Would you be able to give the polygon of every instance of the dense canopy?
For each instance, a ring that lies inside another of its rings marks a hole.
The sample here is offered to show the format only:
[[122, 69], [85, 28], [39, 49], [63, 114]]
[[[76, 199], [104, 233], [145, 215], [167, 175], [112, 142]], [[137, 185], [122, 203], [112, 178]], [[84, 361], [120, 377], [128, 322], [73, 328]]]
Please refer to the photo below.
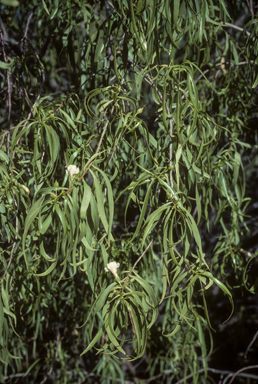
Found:
[[184, 383], [213, 383], [221, 374], [225, 384], [233, 381], [235, 371], [240, 384], [247, 377], [254, 384], [258, 376], [244, 371], [255, 367], [251, 341], [255, 333], [248, 334], [245, 355], [236, 366], [212, 368], [215, 332], [227, 326], [221, 323], [240, 316], [234, 306], [242, 296], [242, 312], [248, 312], [258, 285], [255, 236], [257, 212], [255, 184], [257, 159], [258, 11], [252, 1], [196, 0], [91, 0], [51, 0], [33, 1], [0, 0], [0, 210], [1, 218], [0, 267], [0, 382], [53, 383], [129, 382]]

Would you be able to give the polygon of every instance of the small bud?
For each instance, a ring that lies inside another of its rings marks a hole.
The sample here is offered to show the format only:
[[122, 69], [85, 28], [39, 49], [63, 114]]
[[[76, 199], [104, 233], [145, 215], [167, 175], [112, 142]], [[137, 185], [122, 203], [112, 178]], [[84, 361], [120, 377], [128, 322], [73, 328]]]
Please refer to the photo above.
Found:
[[22, 185], [21, 186], [22, 188], [29, 196], [30, 192], [30, 191], [26, 186]]

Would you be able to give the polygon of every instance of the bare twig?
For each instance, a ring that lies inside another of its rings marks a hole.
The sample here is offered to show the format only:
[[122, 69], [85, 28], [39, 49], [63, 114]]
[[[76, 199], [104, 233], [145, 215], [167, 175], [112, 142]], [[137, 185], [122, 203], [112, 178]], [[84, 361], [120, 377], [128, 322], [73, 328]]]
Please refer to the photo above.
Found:
[[252, 19], [254, 19], [254, 13], [253, 4], [252, 0], [246, 0], [246, 2], [250, 11]]
[[96, 150], [96, 153], [98, 153], [104, 137], [106, 131], [110, 120], [112, 115], [114, 111], [114, 107], [115, 108], [113, 105], [110, 115], [110, 118], [106, 121], [102, 134], [100, 140], [98, 144], [98, 146]]
[[[34, 109], [37, 103], [40, 98], [43, 88], [45, 81], [45, 75], [43, 67], [40, 61], [40, 59], [37, 53], [30, 42], [28, 38], [26, 36], [25, 40], [28, 42], [36, 57], [40, 67], [42, 78], [41, 87], [38, 95], [33, 105], [32, 106], [30, 111], [25, 122], [22, 126], [22, 130], [24, 130], [28, 124]], [[15, 152], [15, 150], [13, 153], [13, 157]]]
[[9, 133], [9, 131], [16, 128], [16, 126], [14, 127], [12, 127], [5, 131], [2, 136], [2, 140], [0, 145], [0, 149], [2, 146], [4, 141], [4, 137]]
[[29, 107], [31, 111], [33, 111], [31, 103], [28, 95], [26, 90], [24, 86], [18, 78], [13, 74], [11, 74], [20, 85], [23, 89], [25, 96], [25, 98]]
[[29, 16], [27, 21], [23, 38], [20, 40], [23, 41], [23, 47], [25, 50], [25, 43], [28, 42], [36, 57], [40, 67], [42, 78], [41, 86], [40, 91], [32, 107], [31, 106], [29, 102], [30, 107], [30, 111], [25, 122], [22, 126], [22, 130], [24, 130], [28, 124], [29, 120], [38, 101], [41, 95], [43, 88], [43, 87], [45, 80], [45, 76], [44, 69], [42, 65], [39, 57], [37, 53], [27, 37], [29, 25], [32, 17], [35, 10], [41, 3], [38, 3], [38, 4], [34, 6], [34, 8], [30, 11]]
[[15, 246], [16, 246], [17, 242], [15, 241], [12, 246], [12, 247], [9, 260], [7, 267], [4, 273], [0, 282], [0, 286], [2, 284], [3, 280], [4, 280], [9, 268], [11, 264], [12, 259]]
[[35, 106], [41, 95], [45, 81], [45, 75], [43, 65], [42, 65], [39, 57], [37, 53], [34, 48], [30, 42], [30, 41], [27, 37], [26, 40], [28, 42], [36, 57], [40, 67], [42, 79], [40, 91], [32, 107], [32, 111], [34, 110]]
[[137, 379], [138, 382], [143, 383], [149, 383], [154, 380], [163, 376], [164, 374], [165, 373], [160, 373], [147, 379]]
[[122, 130], [118, 138], [117, 143], [114, 148], [111, 154], [110, 158], [108, 162], [108, 166], [112, 160], [116, 150], [118, 144], [123, 131]]
[[0, 30], [2, 30], [3, 35], [4, 39], [8, 39], [8, 35], [7, 33], [3, 22], [1, 16], [0, 17]]
[[132, 325], [133, 331], [133, 337], [132, 341], [135, 339], [136, 335], [136, 331], [134, 322], [130, 308], [127, 308], [129, 313], [130, 320]]
[[[244, 30], [244, 29], [233, 24], [227, 22], [223, 22], [220, 24], [227, 27], [231, 27], [232, 28], [243, 32]], [[246, 30], [245, 32], [247, 36], [250, 36], [250, 32]]]
[[251, 347], [255, 341], [258, 336], [258, 331], [256, 331], [256, 332], [248, 346], [244, 355], [245, 360], [247, 357], [247, 355]]
[[[230, 376], [234, 374], [233, 373], [229, 371], [225, 370], [220, 370], [212, 368], [207, 368], [207, 371], [210, 372], [217, 374], [224, 375], [229, 374]], [[239, 376], [252, 379], [258, 379], [258, 375], [246, 374], [241, 374], [240, 372]], [[194, 376], [194, 374], [190, 374], [176, 382], [175, 384], [180, 384], [184, 382], [185, 382], [185, 380], [189, 379]], [[201, 368], [198, 372], [199, 373], [205, 372], [205, 369]], [[227, 383], [225, 382], [223, 382], [223, 384]]]
[[150, 243], [149, 243], [147, 247], [142, 254], [137, 260], [130, 271], [125, 280], [122, 288], [122, 292], [124, 291], [125, 285], [129, 278], [131, 274], [135, 268], [138, 263], [142, 258], [145, 254], [153, 242], [154, 240], [153, 238]]
[[227, 380], [228, 379], [232, 376], [231, 380], [230, 380], [228, 384], [230, 384], [234, 381], [235, 377], [239, 375], [240, 376], [239, 374], [244, 371], [246, 370], [258, 368], [258, 365], [254, 365], [252, 366], [248, 366], [243, 368], [239, 370], [235, 373], [234, 372], [233, 377], [232, 374], [229, 374], [223, 382], [223, 384], [226, 384]]
[[22, 39], [20, 40], [23, 41], [23, 48], [25, 51], [25, 48], [27, 37], [29, 26], [30, 22], [34, 12], [36, 9], [37, 8], [41, 5], [41, 2], [39, 2], [39, 3], [35, 5], [31, 11], [30, 10], [29, 15], [26, 25], [24, 35]]
[[[4, 376], [4, 380], [8, 380], [14, 378], [24, 377], [25, 373], [24, 371], [24, 373], [20, 373], [12, 374], [8, 376]], [[27, 373], [30, 374], [32, 374], [32, 372]]]
[[[113, 33], [111, 32], [110, 34], [108, 43], [107, 48], [107, 55], [108, 59], [112, 65], [114, 58], [112, 53], [113, 39]], [[112, 6], [114, 8], [112, 4], [107, 0], [104, 0], [105, 4], [106, 12], [108, 20], [111, 14], [110, 7]]]

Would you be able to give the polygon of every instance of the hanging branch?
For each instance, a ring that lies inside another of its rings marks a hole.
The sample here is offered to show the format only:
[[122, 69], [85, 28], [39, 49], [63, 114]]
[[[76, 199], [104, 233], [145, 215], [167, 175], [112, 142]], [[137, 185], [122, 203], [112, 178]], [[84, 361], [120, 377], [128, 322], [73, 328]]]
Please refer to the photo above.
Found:
[[126, 283], [128, 280], [131, 274], [135, 268], [136, 266], [145, 254], [153, 242], [154, 240], [153, 238], [146, 248], [142, 254], [137, 260], [130, 271], [125, 280], [122, 288], [122, 292], [124, 292], [124, 290]]
[[[12, 90], [11, 88], [10, 73], [8, 68], [6, 71], [7, 77], [7, 81], [8, 99], [8, 125], [7, 144], [7, 153], [9, 157], [10, 143], [10, 131], [9, 133], [10, 127], [11, 109], [11, 94]], [[7, 64], [7, 59], [5, 51], [4, 44], [3, 32], [0, 28], [0, 35], [2, 47], [2, 51], [5, 64], [6, 62]]]
[[29, 28], [30, 23], [34, 12], [41, 4], [41, 2], [37, 3], [29, 13], [29, 15], [26, 25], [24, 34], [22, 39], [20, 40], [23, 41], [23, 50], [25, 51], [26, 42], [27, 40], [27, 36]]
[[[173, 188], [173, 184], [172, 167], [172, 155], [173, 157], [172, 148], [172, 139], [173, 131], [172, 118], [169, 118], [169, 133], [170, 137], [169, 152], [169, 167], [171, 168], [169, 172], [170, 183], [172, 188]], [[146, 74], [145, 76], [144, 74], [144, 80], [150, 85], [154, 88], [155, 88], [159, 97], [162, 103], [163, 100], [163, 97], [161, 93], [157, 88], [155, 84], [150, 77]], [[139, 69], [142, 71], [143, 69], [136, 63], [128, 57], [128, 62], [134, 65]], [[171, 115], [171, 113], [166, 101], [165, 100], [165, 105], [166, 111], [168, 115]]]
[[[14, 241], [11, 249], [9, 261], [6, 269], [0, 281], [0, 287], [6, 275], [8, 271], [11, 264], [14, 251], [15, 247], [17, 244], [17, 235], [16, 233], [15, 240], [16, 241]], [[15, 230], [17, 234], [18, 232], [18, 216], [16, 216], [15, 223]], [[17, 208], [17, 204], [15, 200], [15, 204]]]
[[253, 4], [253, 0], [246, 0], [246, 2], [250, 11], [252, 19], [254, 19], [254, 13]]
[[[107, 48], [107, 57], [110, 62], [111, 67], [113, 64], [114, 58], [112, 52], [113, 41], [114, 41], [113, 37], [113, 33], [111, 32], [110, 34], [108, 43]], [[111, 5], [114, 8], [111, 3], [107, 0], [104, 0], [105, 4], [106, 13], [107, 15], [107, 19], [109, 19], [111, 14], [111, 9], [110, 11]]]
[[[114, 111], [115, 107], [113, 105], [111, 112], [110, 111], [110, 116], [106, 122], [100, 139], [95, 153], [96, 155], [99, 152], [100, 148], [101, 145], [107, 129], [109, 123], [112, 115]], [[90, 168], [93, 163], [92, 161], [84, 171], [82, 175], [80, 176], [78, 180], [82, 180]], [[65, 195], [71, 192], [74, 188], [74, 186], [70, 187], [65, 193]]]
[[226, 382], [229, 377], [232, 376], [232, 378], [231, 379], [228, 384], [230, 384], [234, 381], [235, 377], [241, 373], [242, 372], [246, 370], [253, 369], [257, 369], [258, 367], [258, 365], [251, 365], [253, 366], [248, 366], [243, 368], [239, 370], [235, 373], [234, 373], [233, 377], [232, 375], [233, 374], [228, 375], [224, 381], [223, 384], [226, 384]]
[[32, 107], [32, 109], [31, 113], [32, 113], [35, 107], [35, 106], [39, 99], [42, 93], [44, 84], [45, 82], [45, 75], [43, 66], [37, 53], [34, 48], [30, 42], [30, 41], [26, 36], [26, 40], [30, 46], [34, 53], [36, 57], [39, 64], [39, 65], [41, 72], [42, 80], [40, 90], [38, 95]]

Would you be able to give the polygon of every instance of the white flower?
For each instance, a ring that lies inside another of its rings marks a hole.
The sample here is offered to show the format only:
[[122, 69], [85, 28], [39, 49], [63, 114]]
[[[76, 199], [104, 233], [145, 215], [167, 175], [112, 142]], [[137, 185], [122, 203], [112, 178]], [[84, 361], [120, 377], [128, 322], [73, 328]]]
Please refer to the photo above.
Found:
[[119, 268], [120, 264], [114, 261], [112, 262], [107, 264], [107, 267], [105, 269], [106, 272], [110, 272], [109, 271], [117, 278], [118, 276], [117, 272], [117, 268]]
[[66, 171], [66, 175], [67, 174], [72, 178], [81, 171], [80, 170], [76, 165], [69, 165]]

